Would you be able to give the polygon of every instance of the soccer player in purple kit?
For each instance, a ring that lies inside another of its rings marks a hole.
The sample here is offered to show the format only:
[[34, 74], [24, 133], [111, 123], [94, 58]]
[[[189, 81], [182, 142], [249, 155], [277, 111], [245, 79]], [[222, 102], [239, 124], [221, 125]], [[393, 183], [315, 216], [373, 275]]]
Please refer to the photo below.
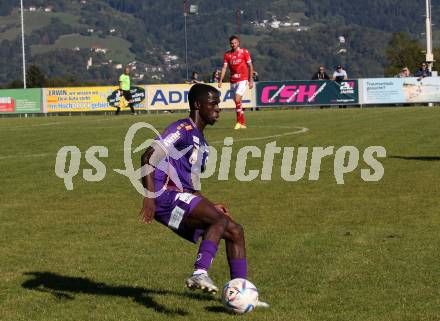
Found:
[[[207, 142], [202, 132], [207, 125], [213, 125], [218, 120], [220, 112], [220, 94], [218, 90], [211, 86], [204, 84], [196, 84], [191, 87], [188, 96], [190, 108], [190, 116], [173, 123], [165, 129], [162, 136], [155, 140], [142, 156], [141, 163], [143, 170], [142, 182], [147, 194], [144, 198], [141, 213], [144, 223], [151, 223], [154, 219], [168, 227], [184, 239], [196, 243], [202, 237], [194, 267], [194, 272], [186, 281], [187, 287], [213, 293], [218, 291], [217, 287], [208, 275], [208, 271], [215, 256], [221, 239], [225, 240], [227, 257], [230, 270], [231, 279], [238, 278], [247, 278], [247, 265], [244, 232], [242, 226], [233, 220], [227, 208], [222, 204], [215, 204], [202, 196], [195, 183], [196, 176], [205, 169], [208, 153]], [[260, 302], [259, 306], [267, 306], [267, 304]], [[176, 158], [176, 152], [181, 153]]]

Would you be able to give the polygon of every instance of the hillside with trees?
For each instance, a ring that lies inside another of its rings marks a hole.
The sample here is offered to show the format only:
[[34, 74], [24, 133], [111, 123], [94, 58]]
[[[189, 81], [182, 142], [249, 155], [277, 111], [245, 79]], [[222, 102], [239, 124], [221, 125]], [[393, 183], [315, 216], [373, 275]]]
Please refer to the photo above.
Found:
[[[309, 79], [319, 64], [325, 64], [331, 70], [336, 64], [343, 64], [351, 77], [380, 77], [393, 71], [397, 62], [390, 62], [389, 46], [408, 46], [413, 53], [407, 56], [414, 60], [423, 60], [424, 0], [374, 0], [370, 1], [354, 0], [288, 0], [268, 1], [220, 0], [216, 1], [194, 0], [187, 4], [198, 5], [197, 13], [189, 13], [187, 17], [189, 71], [196, 70], [207, 79], [215, 68], [221, 67], [223, 53], [228, 47], [228, 35], [239, 33], [242, 39], [242, 45], [251, 51], [256, 69], [263, 80], [286, 79]], [[123, 65], [130, 63], [135, 67], [135, 81], [140, 83], [181, 82], [186, 78], [183, 0], [33, 0], [25, 2], [25, 18], [27, 63], [40, 69], [46, 80], [58, 84], [74, 81], [81, 84], [113, 84]], [[0, 0], [0, 85], [5, 86], [21, 77], [21, 45], [18, 3]], [[434, 16], [440, 9], [440, 0], [432, 0]], [[395, 41], [397, 32], [404, 32], [405, 41]], [[401, 62], [401, 64], [414, 65], [415, 61]]]

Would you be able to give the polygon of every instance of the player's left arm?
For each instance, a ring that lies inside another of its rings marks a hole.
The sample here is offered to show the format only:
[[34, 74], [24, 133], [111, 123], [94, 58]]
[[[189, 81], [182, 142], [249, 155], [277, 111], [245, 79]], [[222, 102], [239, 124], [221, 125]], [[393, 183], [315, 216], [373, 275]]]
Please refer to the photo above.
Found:
[[247, 64], [248, 64], [249, 68], [249, 89], [252, 89], [254, 86], [253, 76], [254, 70], [253, 64], [249, 53], [246, 49], [246, 56], [245, 56]]
[[[144, 153], [141, 158], [141, 166], [143, 170], [141, 181], [146, 192], [146, 194], [144, 197], [142, 208], [140, 213], [142, 220], [146, 223], [150, 223], [153, 221], [155, 213], [155, 196], [151, 197], [151, 194], [155, 195], [154, 178], [154, 173], [159, 163], [164, 159], [166, 155], [164, 151], [158, 143], [154, 142]], [[148, 195], [150, 192], [150, 196]]]
[[252, 89], [254, 87], [254, 83], [253, 78], [254, 68], [252, 62], [250, 62], [249, 64], [248, 62], [249, 68], [249, 75], [250, 73], [249, 80], [249, 89]]

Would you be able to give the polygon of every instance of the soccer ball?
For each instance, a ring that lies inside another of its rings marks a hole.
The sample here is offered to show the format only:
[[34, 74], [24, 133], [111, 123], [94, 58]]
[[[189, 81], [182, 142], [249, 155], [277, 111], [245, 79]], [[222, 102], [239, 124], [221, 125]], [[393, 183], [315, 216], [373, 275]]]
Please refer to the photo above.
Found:
[[250, 312], [255, 308], [258, 302], [258, 292], [254, 284], [249, 281], [245, 279], [240, 278], [236, 278], [226, 283], [223, 289], [222, 298], [222, 302], [227, 310], [236, 313], [241, 313], [239, 314]]

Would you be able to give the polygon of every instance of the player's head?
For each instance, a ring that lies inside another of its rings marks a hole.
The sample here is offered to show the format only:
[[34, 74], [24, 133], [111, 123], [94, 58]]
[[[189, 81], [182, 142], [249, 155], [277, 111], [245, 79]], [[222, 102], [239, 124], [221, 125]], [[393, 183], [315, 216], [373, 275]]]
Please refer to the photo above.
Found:
[[219, 106], [220, 100], [220, 92], [215, 88], [209, 85], [203, 84], [194, 84], [191, 88], [188, 94], [188, 100], [189, 102], [191, 115], [198, 114], [205, 124], [213, 125], [219, 116], [220, 110]]
[[235, 51], [238, 47], [239, 49], [240, 44], [240, 40], [238, 36], [234, 35], [233, 35], [229, 38], [229, 42], [232, 50]]
[[130, 72], [130, 68], [131, 67], [127, 66], [124, 68], [124, 72], [127, 76]]

